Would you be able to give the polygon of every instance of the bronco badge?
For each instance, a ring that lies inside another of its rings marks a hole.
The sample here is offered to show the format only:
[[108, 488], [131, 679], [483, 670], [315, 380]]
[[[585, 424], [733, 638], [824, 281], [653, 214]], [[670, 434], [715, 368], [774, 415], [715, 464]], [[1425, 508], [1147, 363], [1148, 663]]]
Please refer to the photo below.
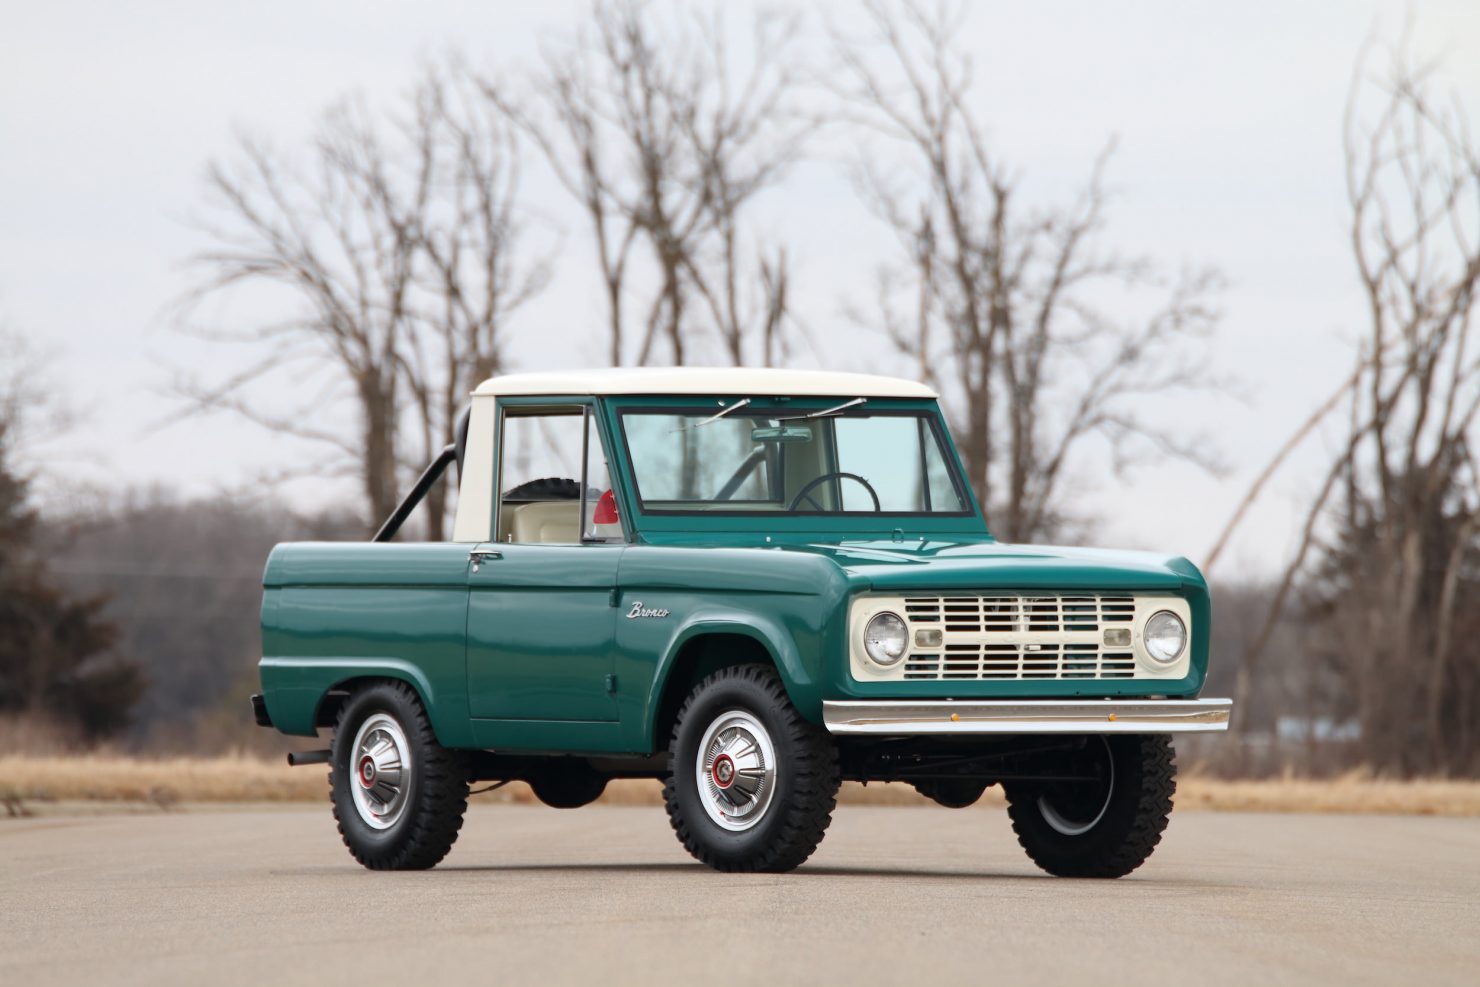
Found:
[[670, 615], [670, 610], [663, 608], [645, 608], [641, 601], [637, 601], [633, 603], [627, 615], [627, 619], [646, 618], [662, 618]]

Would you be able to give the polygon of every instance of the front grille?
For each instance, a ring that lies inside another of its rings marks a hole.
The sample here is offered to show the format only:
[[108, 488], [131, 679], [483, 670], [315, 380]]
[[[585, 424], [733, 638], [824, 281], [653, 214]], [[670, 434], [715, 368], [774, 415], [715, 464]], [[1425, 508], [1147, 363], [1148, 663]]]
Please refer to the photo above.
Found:
[[946, 632], [993, 632], [1010, 633], [1033, 632], [1096, 631], [1104, 627], [1131, 623], [1134, 617], [1135, 602], [1133, 597], [1118, 595], [1046, 596], [995, 596], [905, 598], [906, 616], [910, 622], [930, 626], [942, 625]]
[[939, 653], [916, 653], [907, 658], [904, 679], [987, 680], [1081, 679], [1134, 678], [1134, 657], [1131, 652], [1102, 650], [1094, 644], [1030, 645], [1025, 647], [1005, 644], [960, 645], [952, 644]]
[[1123, 679], [1135, 677], [1135, 655], [1127, 648], [1105, 648], [1102, 643], [1104, 629], [1132, 625], [1137, 605], [1133, 596], [1120, 594], [997, 594], [993, 595], [909, 597], [904, 602], [912, 640], [917, 629], [939, 629], [943, 635], [940, 649], [914, 652], [907, 658], [903, 673], [906, 680], [1002, 680]]

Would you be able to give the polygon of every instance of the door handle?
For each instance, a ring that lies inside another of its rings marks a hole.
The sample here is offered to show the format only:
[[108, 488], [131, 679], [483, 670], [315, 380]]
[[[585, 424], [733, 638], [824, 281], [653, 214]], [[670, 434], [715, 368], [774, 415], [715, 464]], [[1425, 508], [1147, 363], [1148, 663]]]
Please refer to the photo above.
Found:
[[469, 552], [468, 558], [473, 572], [478, 572], [482, 564], [489, 561], [499, 560], [503, 557], [501, 551], [492, 549], [475, 548]]

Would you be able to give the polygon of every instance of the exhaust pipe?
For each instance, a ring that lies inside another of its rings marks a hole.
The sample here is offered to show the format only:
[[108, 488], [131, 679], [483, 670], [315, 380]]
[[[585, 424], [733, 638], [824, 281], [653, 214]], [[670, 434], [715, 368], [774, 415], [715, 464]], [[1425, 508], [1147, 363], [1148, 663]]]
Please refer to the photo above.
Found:
[[287, 754], [287, 762], [289, 766], [298, 766], [316, 764], [329, 764], [331, 752], [327, 749], [309, 751], [291, 752]]

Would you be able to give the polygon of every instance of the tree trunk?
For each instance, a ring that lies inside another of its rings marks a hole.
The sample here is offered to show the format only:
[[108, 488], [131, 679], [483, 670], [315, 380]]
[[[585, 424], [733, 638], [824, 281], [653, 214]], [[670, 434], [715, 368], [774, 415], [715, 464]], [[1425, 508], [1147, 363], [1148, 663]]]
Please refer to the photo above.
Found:
[[363, 412], [364, 451], [363, 456], [363, 484], [371, 516], [370, 530], [375, 530], [394, 509], [398, 502], [396, 476], [396, 406], [394, 381], [384, 382], [374, 375], [365, 375], [358, 386]]

